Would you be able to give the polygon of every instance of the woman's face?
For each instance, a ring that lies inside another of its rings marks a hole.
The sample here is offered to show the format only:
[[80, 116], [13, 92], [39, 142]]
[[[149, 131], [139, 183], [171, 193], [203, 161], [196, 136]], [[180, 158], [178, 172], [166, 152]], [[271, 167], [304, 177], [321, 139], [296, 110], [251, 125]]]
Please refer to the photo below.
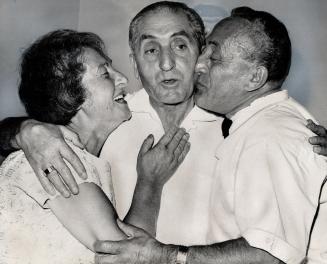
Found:
[[84, 66], [86, 70], [82, 79], [82, 84], [86, 90], [86, 99], [82, 107], [82, 108], [92, 122], [97, 122], [97, 124], [112, 128], [118, 127], [122, 122], [127, 120], [132, 116], [126, 101], [124, 99], [125, 93], [124, 89], [126, 88], [128, 81], [126, 77], [112, 66], [112, 61], [109, 61], [102, 57], [99, 53], [92, 49], [86, 48], [84, 52]]

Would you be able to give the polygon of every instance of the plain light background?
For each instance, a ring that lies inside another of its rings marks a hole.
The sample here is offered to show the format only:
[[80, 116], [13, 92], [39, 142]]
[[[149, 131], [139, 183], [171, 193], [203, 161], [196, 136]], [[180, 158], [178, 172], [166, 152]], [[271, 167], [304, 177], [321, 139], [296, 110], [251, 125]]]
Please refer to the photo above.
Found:
[[[38, 37], [52, 30], [60, 28], [69, 28], [84, 31], [91, 31], [97, 33], [104, 39], [115, 67], [127, 75], [130, 81], [129, 89], [133, 91], [140, 88], [140, 84], [134, 77], [132, 66], [129, 59], [128, 34], [128, 26], [132, 17], [145, 6], [156, 1], [144, 0], [44, 0], [0, 0], [0, 119], [10, 116], [24, 115], [24, 110], [19, 101], [17, 93], [17, 87], [19, 80], [19, 58], [23, 50]], [[327, 0], [196, 0], [184, 0], [183, 2], [196, 9], [203, 18], [209, 32], [216, 22], [229, 14], [232, 8], [245, 5], [256, 9], [270, 12], [282, 21], [288, 29], [293, 45], [293, 56], [290, 74], [284, 86], [290, 93], [294, 97], [310, 110], [313, 115], [323, 124], [327, 126], [327, 106], [326, 102], [327, 96], [326, 92], [327, 86], [327, 28]]]

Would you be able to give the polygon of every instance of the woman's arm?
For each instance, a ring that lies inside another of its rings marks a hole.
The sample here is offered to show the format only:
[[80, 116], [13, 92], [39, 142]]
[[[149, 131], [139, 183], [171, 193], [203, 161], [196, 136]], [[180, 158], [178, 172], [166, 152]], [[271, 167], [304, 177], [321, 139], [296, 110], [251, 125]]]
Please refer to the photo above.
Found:
[[73, 236], [88, 248], [93, 251], [94, 251], [93, 245], [96, 240], [103, 240], [107, 239], [114, 240], [119, 240], [126, 237], [118, 227], [116, 222], [117, 216], [115, 211], [110, 201], [100, 187], [93, 183], [83, 183], [78, 186], [80, 190], [78, 195], [73, 195], [69, 198], [65, 198], [61, 196], [56, 197], [47, 201], [47, 204], [58, 219]]

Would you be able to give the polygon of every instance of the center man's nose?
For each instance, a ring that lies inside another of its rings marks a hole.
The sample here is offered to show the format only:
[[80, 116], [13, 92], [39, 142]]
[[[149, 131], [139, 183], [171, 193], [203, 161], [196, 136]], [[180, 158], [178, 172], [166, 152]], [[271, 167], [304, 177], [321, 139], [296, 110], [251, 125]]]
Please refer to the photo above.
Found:
[[174, 55], [172, 51], [168, 49], [164, 49], [161, 51], [160, 58], [160, 68], [164, 71], [168, 71], [174, 68], [175, 66], [175, 59]]

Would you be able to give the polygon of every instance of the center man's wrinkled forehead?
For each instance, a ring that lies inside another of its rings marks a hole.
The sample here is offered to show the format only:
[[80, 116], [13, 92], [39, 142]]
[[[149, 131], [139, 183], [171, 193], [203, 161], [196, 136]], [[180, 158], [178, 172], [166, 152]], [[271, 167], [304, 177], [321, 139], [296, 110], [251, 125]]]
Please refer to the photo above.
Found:
[[[137, 29], [138, 27], [136, 39], [137, 46], [139, 49], [143, 41], [150, 40], [154, 40], [162, 38], [171, 39], [178, 37], [184, 38], [194, 45], [197, 45], [197, 41], [193, 33], [192, 34], [193, 30], [190, 24], [186, 15], [180, 12], [175, 12], [168, 10], [164, 12], [156, 12], [150, 13], [144, 16], [138, 24]], [[169, 17], [173, 17], [168, 22], [164, 21]], [[163, 21], [162, 23], [161, 18]]]

